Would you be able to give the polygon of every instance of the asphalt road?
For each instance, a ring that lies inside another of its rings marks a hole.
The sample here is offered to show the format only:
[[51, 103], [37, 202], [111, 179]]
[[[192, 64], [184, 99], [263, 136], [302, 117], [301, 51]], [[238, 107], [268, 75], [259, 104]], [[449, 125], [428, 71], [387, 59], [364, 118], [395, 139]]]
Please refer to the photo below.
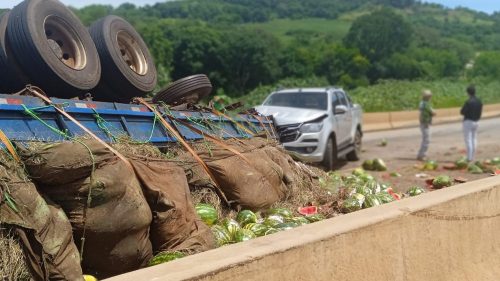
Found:
[[[425, 185], [425, 179], [416, 175], [424, 173], [431, 177], [441, 174], [446, 174], [453, 177], [464, 177], [471, 180], [488, 177], [489, 174], [474, 175], [464, 171], [451, 171], [443, 169], [443, 164], [452, 163], [466, 154], [462, 130], [462, 122], [437, 125], [432, 125], [431, 130], [431, 142], [427, 157], [438, 162], [441, 167], [436, 171], [419, 171], [418, 166], [423, 164], [415, 159], [421, 142], [420, 128], [409, 128], [365, 133], [363, 140], [363, 152], [360, 160], [353, 162], [343, 162], [339, 168], [342, 172], [347, 172], [361, 165], [365, 159], [382, 158], [388, 166], [388, 172], [371, 172], [385, 181], [392, 183], [403, 191], [412, 185]], [[480, 160], [500, 156], [500, 118], [479, 120], [478, 145], [476, 156], [476, 160]], [[397, 178], [389, 177], [389, 172], [399, 172], [403, 177]], [[387, 146], [379, 146], [384, 138], [387, 142]]]

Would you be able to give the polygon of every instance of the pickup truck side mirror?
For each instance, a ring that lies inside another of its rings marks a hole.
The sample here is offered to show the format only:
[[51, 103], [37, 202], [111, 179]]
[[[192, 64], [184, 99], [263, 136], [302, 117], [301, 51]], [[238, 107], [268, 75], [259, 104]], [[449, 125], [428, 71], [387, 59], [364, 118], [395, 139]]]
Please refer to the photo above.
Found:
[[344, 105], [337, 105], [335, 108], [334, 113], [337, 114], [345, 114], [347, 111], [347, 107]]

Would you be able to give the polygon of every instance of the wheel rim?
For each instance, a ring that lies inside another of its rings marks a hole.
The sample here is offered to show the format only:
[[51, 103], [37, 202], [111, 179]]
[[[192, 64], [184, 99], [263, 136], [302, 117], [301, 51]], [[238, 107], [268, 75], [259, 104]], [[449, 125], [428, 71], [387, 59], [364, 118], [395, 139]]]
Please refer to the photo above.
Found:
[[142, 76], [146, 74], [148, 70], [148, 64], [144, 55], [138, 43], [131, 35], [124, 31], [119, 31], [117, 34], [117, 40], [120, 51], [121, 56], [125, 63], [137, 74]]
[[86, 53], [83, 44], [75, 30], [66, 22], [61, 18], [54, 16], [50, 16], [45, 19], [44, 26], [44, 31], [49, 45], [53, 52], [60, 61], [67, 66], [78, 71], [86, 67], [87, 61]]

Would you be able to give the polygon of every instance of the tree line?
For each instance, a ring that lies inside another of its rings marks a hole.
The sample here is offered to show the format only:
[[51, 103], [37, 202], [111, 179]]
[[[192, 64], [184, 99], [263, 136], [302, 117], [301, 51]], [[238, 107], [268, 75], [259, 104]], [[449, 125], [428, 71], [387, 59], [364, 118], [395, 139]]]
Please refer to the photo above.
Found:
[[[242, 96], [260, 85], [270, 85], [284, 79], [296, 79], [301, 80], [319, 77], [326, 80], [329, 84], [352, 88], [369, 85], [385, 79], [409, 80], [472, 77], [488, 77], [495, 80], [500, 69], [500, 14], [489, 15], [465, 9], [450, 10], [438, 5], [422, 3], [412, 0], [286, 0], [282, 1], [270, 0], [184, 0], [165, 2], [143, 7], [127, 4], [115, 8], [103, 5], [93, 5], [73, 10], [86, 25], [107, 14], [119, 15], [131, 22], [142, 35], [154, 57], [159, 70], [161, 84], [197, 73], [207, 74], [219, 92], [234, 97]], [[348, 32], [340, 42], [327, 35], [302, 32], [291, 33], [294, 39], [285, 41], [266, 30], [247, 23], [267, 22], [277, 19], [305, 19], [312, 18], [337, 19], [349, 13], [359, 15], [354, 18]]]

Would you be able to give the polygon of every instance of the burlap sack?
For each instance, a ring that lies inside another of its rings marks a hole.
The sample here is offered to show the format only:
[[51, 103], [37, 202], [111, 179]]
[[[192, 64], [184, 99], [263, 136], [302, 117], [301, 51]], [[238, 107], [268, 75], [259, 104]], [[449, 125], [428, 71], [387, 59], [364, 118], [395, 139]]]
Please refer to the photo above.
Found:
[[140, 182], [149, 205], [153, 214], [153, 220], [150, 231], [150, 235], [153, 247], [155, 253], [172, 250], [180, 250], [192, 253], [205, 251], [215, 247], [214, 237], [209, 227], [200, 220], [197, 215], [192, 202], [184, 170], [178, 166], [170, 162], [162, 160], [146, 160], [137, 158], [130, 161]]
[[[141, 268], [146, 265], [152, 255], [152, 247], [149, 238], [149, 227], [152, 220], [151, 212], [142, 192], [141, 187], [131, 168], [124, 162], [110, 152], [105, 150], [102, 145], [94, 141], [85, 141], [85, 145], [75, 142], [52, 145], [41, 150], [23, 154], [24, 159], [28, 173], [36, 175], [34, 179], [41, 191], [61, 206], [68, 216], [72, 225], [76, 244], [80, 248], [82, 240], [84, 226], [86, 228], [82, 267], [85, 272], [100, 278], [116, 275]], [[94, 155], [94, 171], [92, 171], [92, 159], [90, 152]], [[56, 166], [56, 172], [41, 172], [51, 169]], [[68, 167], [64, 167], [65, 159], [72, 164]], [[37, 161], [41, 156], [43, 154], [43, 161]], [[86, 203], [90, 193], [90, 203]], [[67, 175], [71, 180], [66, 179]]]
[[6, 203], [5, 196], [0, 196], [4, 200], [0, 200], [0, 224], [10, 229], [20, 240], [27, 263], [34, 280], [83, 280], [79, 253], [73, 241], [71, 225], [63, 211], [56, 206], [47, 204], [46, 200], [39, 194], [35, 186], [28, 180], [21, 167], [8, 162], [3, 156], [0, 165], [0, 194], [8, 193], [11, 198], [11, 204]]

